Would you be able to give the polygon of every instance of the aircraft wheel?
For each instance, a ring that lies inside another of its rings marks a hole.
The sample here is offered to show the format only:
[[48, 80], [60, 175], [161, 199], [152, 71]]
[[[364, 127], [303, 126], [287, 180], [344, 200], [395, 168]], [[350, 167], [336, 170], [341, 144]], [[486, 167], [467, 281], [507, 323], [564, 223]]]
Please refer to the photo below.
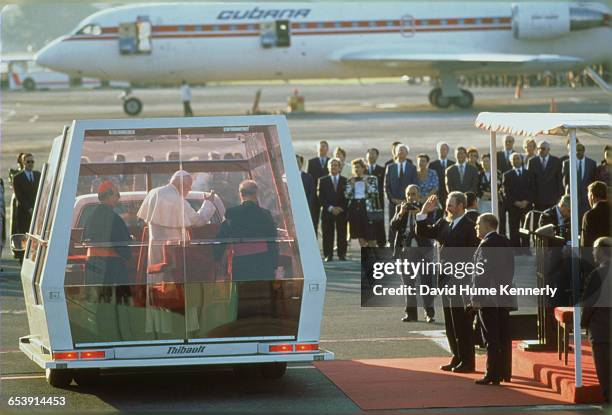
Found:
[[81, 387], [87, 387], [96, 385], [98, 383], [100, 375], [100, 369], [96, 368], [91, 368], [89, 369], [76, 369], [73, 376], [76, 383]]
[[141, 101], [135, 97], [131, 97], [124, 100], [123, 104], [123, 108], [125, 113], [131, 116], [135, 116], [139, 114], [142, 110], [143, 105]]
[[36, 82], [31, 78], [26, 78], [23, 82], [23, 88], [27, 91], [34, 91], [36, 88]]
[[435, 94], [439, 94], [441, 93], [441, 89], [439, 88], [435, 88], [431, 90], [428, 96], [429, 103], [433, 106], [435, 106], [434, 100], [434, 96]]
[[52, 386], [58, 388], [64, 388], [70, 385], [72, 381], [73, 377], [73, 372], [69, 369], [46, 369], [45, 372], [47, 382]]
[[462, 95], [459, 97], [454, 97], [453, 100], [453, 104], [458, 107], [461, 108], [468, 108], [472, 107], [474, 101], [474, 97], [472, 93], [469, 91], [462, 89], [461, 91]]
[[442, 109], [447, 108], [452, 104], [453, 99], [450, 97], [446, 97], [442, 95], [442, 90], [438, 88], [437, 88], [432, 91], [432, 99], [433, 105], [437, 107]]
[[275, 362], [273, 363], [267, 363], [262, 365], [260, 370], [263, 377], [267, 379], [278, 379], [282, 378], [286, 371], [287, 367], [287, 362]]

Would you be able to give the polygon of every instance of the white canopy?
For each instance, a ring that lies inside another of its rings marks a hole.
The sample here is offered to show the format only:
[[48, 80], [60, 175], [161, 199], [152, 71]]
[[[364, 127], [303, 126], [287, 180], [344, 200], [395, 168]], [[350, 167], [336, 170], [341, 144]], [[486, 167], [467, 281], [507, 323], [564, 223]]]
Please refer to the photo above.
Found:
[[495, 132], [516, 135], [528, 136], [545, 135], [562, 136], [567, 137], [569, 130], [574, 129], [598, 136], [603, 137], [610, 137], [611, 119], [610, 114], [587, 113], [500, 113], [482, 112], [478, 116], [475, 122], [475, 126], [482, 129]]
[[[576, 166], [576, 136], [577, 130], [603, 138], [610, 138], [611, 122], [611, 114], [585, 113], [501, 113], [481, 112], [475, 122], [475, 127], [490, 131], [490, 154], [494, 155], [497, 151], [496, 138], [497, 133], [527, 136], [534, 136], [541, 135], [570, 137], [570, 165]], [[572, 273], [573, 286], [579, 288], [580, 284], [576, 254], [579, 246], [578, 220], [577, 179], [576, 169], [570, 169], [571, 221]], [[581, 336], [581, 330], [577, 329], [574, 332], [575, 356], [575, 381], [576, 387], [582, 387]], [[491, 196], [492, 212], [498, 217], [498, 207], [497, 180], [491, 180]], [[574, 327], [580, 327], [581, 308], [574, 304], [573, 321]], [[496, 157], [491, 157], [491, 171], [497, 171]]]

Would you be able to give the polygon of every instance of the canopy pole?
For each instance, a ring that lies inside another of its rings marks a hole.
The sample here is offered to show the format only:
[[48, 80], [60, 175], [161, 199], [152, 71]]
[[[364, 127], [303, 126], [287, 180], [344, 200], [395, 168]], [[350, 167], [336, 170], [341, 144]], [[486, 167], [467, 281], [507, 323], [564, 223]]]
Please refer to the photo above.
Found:
[[578, 182], [577, 171], [576, 142], [576, 128], [569, 129], [570, 147], [570, 169], [569, 167], [570, 181], [571, 215], [571, 246], [572, 274], [573, 314], [575, 361], [575, 384], [576, 388], [582, 387], [581, 342], [581, 328], [580, 324], [581, 316], [581, 308], [578, 306], [580, 298], [581, 287], [579, 269], [579, 254], [578, 197], [577, 186]]
[[490, 152], [491, 188], [491, 211], [499, 220], [498, 192], [497, 173], [498, 166], [497, 165], [497, 156], [496, 131], [490, 131], [490, 147], [489, 154]]

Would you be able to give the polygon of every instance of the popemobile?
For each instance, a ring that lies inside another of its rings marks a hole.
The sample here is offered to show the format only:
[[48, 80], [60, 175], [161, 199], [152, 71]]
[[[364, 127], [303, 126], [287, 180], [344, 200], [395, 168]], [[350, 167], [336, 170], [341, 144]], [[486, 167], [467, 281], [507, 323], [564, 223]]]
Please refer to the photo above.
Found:
[[214, 365], [229, 365], [237, 370], [253, 366], [266, 378], [280, 378], [289, 363], [333, 359], [333, 354], [318, 348], [326, 280], [285, 117], [279, 116], [223, 117], [75, 121], [54, 140], [48, 162], [44, 166], [29, 234], [13, 236], [12, 243], [25, 251], [21, 274], [30, 334], [19, 339], [19, 349], [46, 371], [48, 383], [61, 388], [75, 380], [78, 385], [92, 385], [106, 368]]

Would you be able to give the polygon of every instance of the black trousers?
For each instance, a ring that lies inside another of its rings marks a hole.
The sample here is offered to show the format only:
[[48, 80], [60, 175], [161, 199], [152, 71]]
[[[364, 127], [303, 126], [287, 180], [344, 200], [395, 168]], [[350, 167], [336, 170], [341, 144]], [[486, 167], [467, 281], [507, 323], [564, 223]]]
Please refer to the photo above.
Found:
[[457, 296], [448, 296], [442, 295], [442, 301], [444, 314], [446, 335], [451, 350], [452, 356], [451, 364], [455, 366], [461, 364], [470, 367], [475, 367], [475, 354], [473, 337], [473, 333], [471, 325], [472, 320], [469, 313], [464, 309], [463, 300]]
[[507, 308], [489, 307], [484, 307], [479, 310], [478, 315], [481, 322], [481, 326], [487, 352], [486, 369], [485, 376], [494, 380], [508, 379], [511, 377], [512, 347], [509, 325], [509, 312]]
[[190, 117], [193, 116], [193, 112], [191, 108], [190, 101], [183, 101], [184, 112], [184, 116], [186, 117]]
[[424, 276], [418, 275], [418, 280], [419, 284], [416, 284], [417, 279], [412, 279], [409, 277], [402, 276], [403, 283], [407, 286], [416, 287], [417, 293], [415, 296], [410, 295], [406, 295], [405, 300], [405, 312], [407, 316], [414, 319], [418, 319], [417, 302], [417, 294], [420, 295], [423, 305], [426, 315], [431, 318], [435, 318], [435, 310], [434, 305], [435, 295], [422, 295], [418, 294], [420, 285], [425, 285], [432, 288], [432, 280], [431, 276]]
[[504, 236], [507, 236], [506, 229], [507, 208], [506, 207], [503, 203], [499, 203], [498, 207], [499, 213], [499, 233]]
[[529, 236], [521, 234], [519, 231], [521, 224], [524, 220], [525, 216], [528, 211], [527, 209], [521, 209], [514, 207], [508, 207], [508, 215], [510, 239], [513, 247], [518, 248], [529, 248]]
[[610, 369], [611, 363], [610, 355], [612, 352], [612, 343], [608, 342], [593, 342], [591, 337], [591, 343], [593, 352], [593, 356], [597, 375], [604, 397], [604, 401], [608, 403], [610, 402], [610, 387], [611, 373]]
[[316, 202], [315, 202], [311, 210], [311, 215], [313, 223], [315, 230], [315, 234], [318, 238], [318, 232], [319, 226], [321, 219], [321, 207], [318, 201]]
[[383, 221], [379, 221], [374, 223], [377, 246], [380, 248], [385, 247], [387, 243], [385, 228], [385, 222]]
[[336, 235], [337, 251], [338, 257], [345, 257], [347, 249], [347, 222], [346, 213], [342, 213], [336, 216], [335, 216], [328, 212], [323, 212], [322, 219], [323, 245], [323, 249], [324, 257], [333, 257], [334, 237]]
[[[393, 248], [394, 247], [396, 232], [389, 227], [388, 240], [391, 248]], [[389, 214], [389, 223], [390, 223], [395, 214], [396, 204], [389, 202], [388, 212]]]

